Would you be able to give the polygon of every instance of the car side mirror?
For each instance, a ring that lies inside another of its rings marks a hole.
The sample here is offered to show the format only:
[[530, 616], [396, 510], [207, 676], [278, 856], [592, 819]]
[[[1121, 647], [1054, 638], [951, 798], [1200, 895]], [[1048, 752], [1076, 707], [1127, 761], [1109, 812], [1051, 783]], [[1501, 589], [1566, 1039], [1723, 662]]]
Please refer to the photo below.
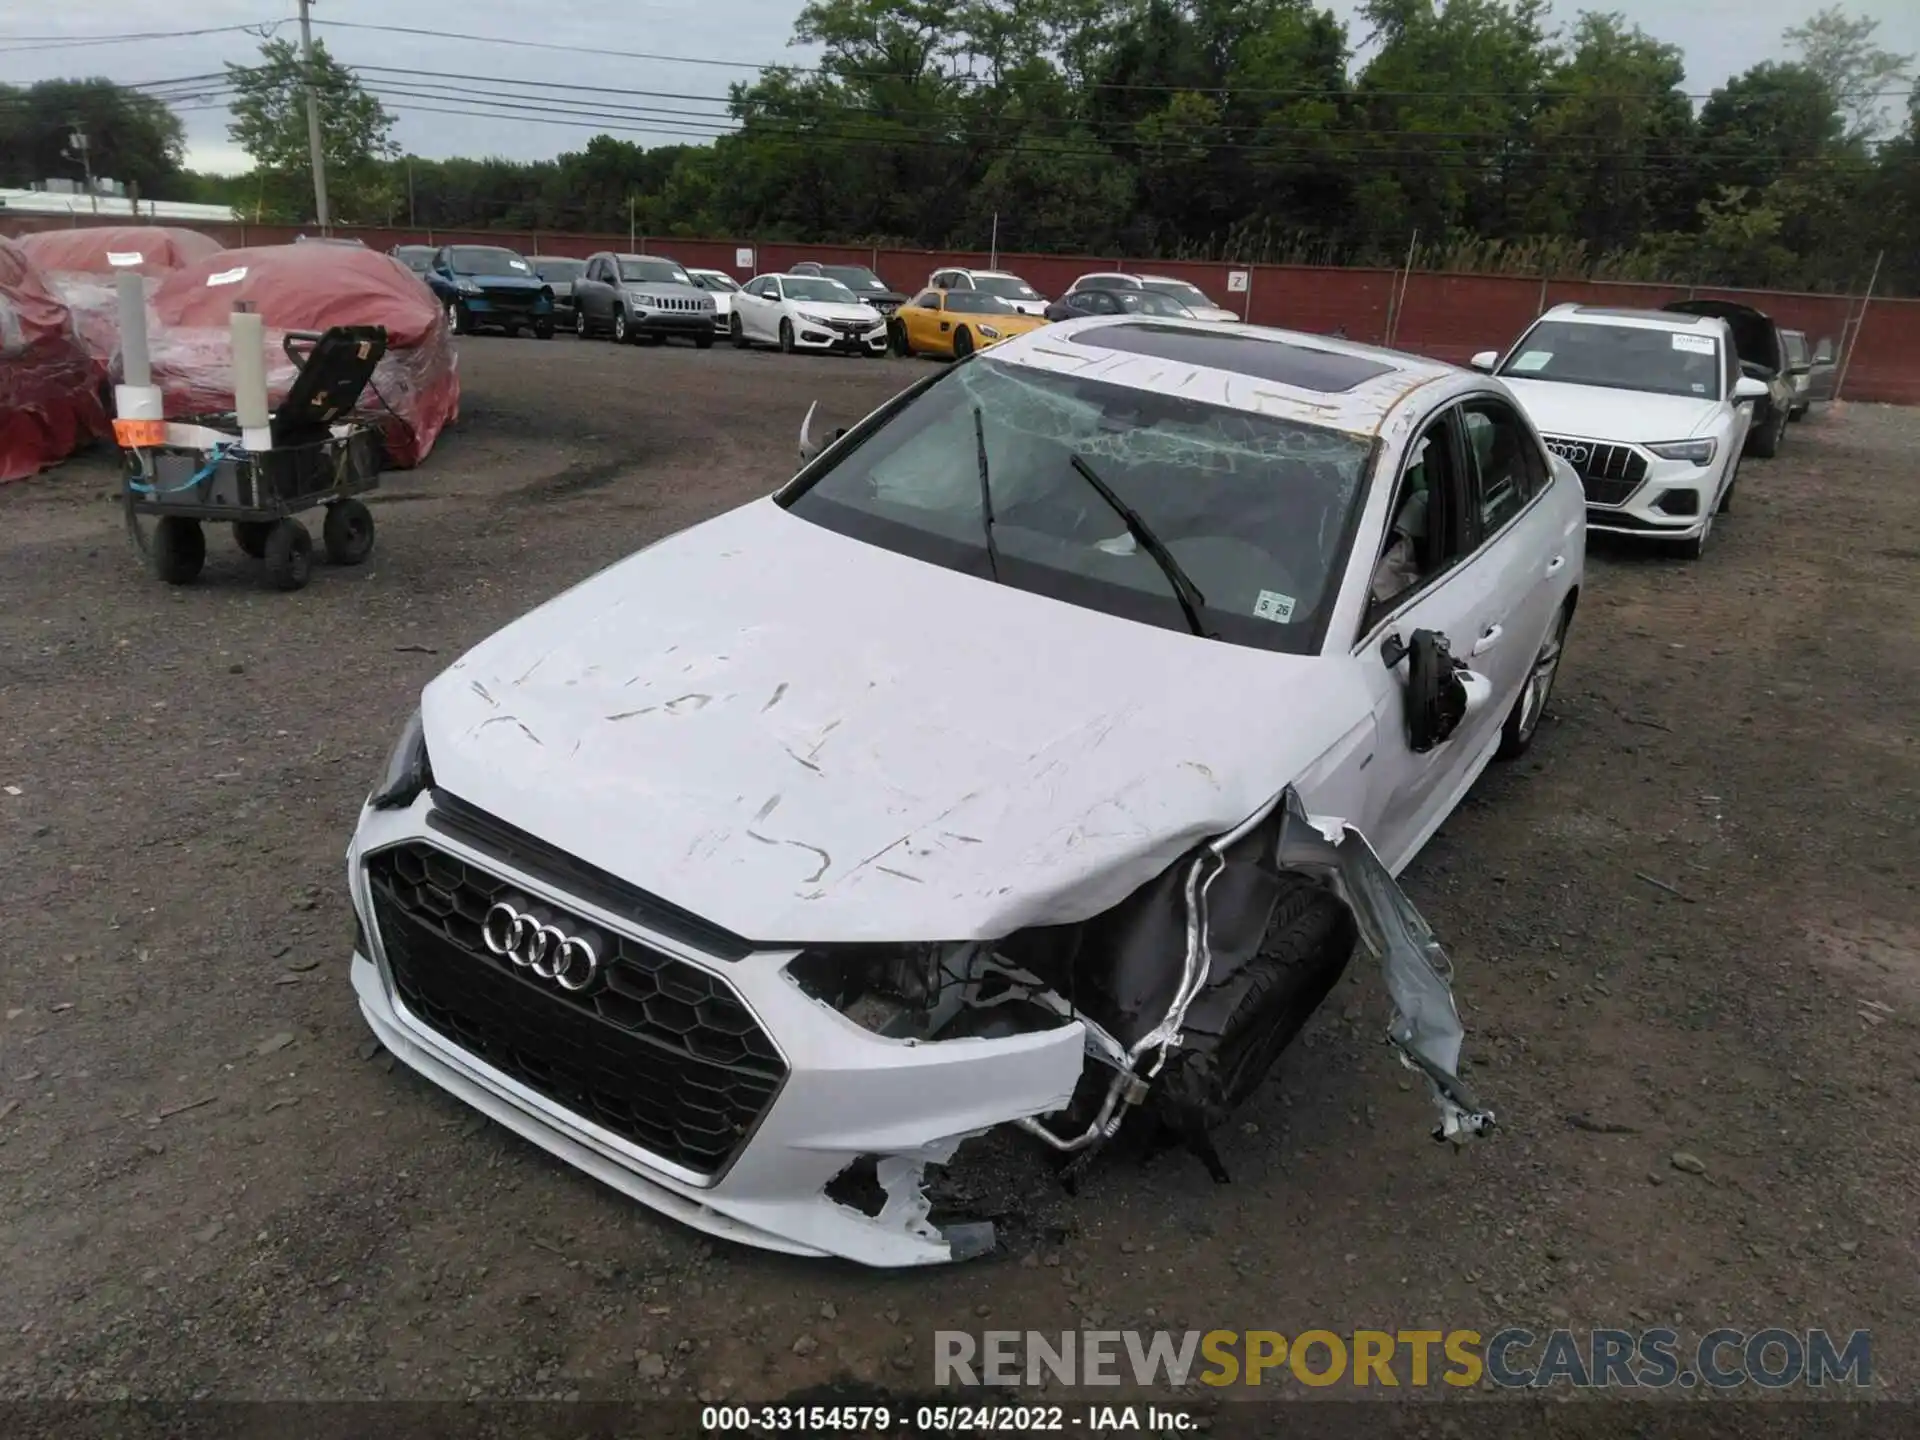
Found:
[[1742, 375], [1735, 385], [1732, 394], [1735, 403], [1751, 402], [1767, 398], [1769, 391], [1765, 382], [1750, 375]]
[[1433, 630], [1415, 630], [1409, 643], [1401, 644], [1397, 635], [1390, 636], [1383, 649], [1383, 658], [1391, 668], [1404, 660], [1407, 665], [1406, 710], [1409, 748], [1416, 753], [1427, 753], [1448, 740], [1468, 716], [1483, 711], [1492, 698], [1491, 681], [1453, 657], [1447, 637]]
[[1490, 350], [1476, 353], [1471, 357], [1469, 364], [1472, 369], [1491, 374], [1498, 363], [1499, 352]]
[[817, 402], [812, 402], [803, 418], [798, 448], [802, 464], [812, 461], [847, 433], [846, 427], [837, 427], [825, 441], [816, 441], [813, 436], [812, 429], [818, 406]]

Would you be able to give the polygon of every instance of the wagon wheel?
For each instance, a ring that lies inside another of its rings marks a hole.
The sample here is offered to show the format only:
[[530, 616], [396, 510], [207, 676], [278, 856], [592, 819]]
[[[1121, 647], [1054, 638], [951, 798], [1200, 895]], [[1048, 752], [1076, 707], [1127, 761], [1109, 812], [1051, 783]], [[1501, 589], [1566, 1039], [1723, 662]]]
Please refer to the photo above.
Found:
[[311, 536], [298, 520], [284, 519], [275, 523], [266, 540], [264, 557], [268, 580], [275, 588], [288, 591], [302, 588], [309, 582], [311, 566]]
[[372, 511], [358, 499], [346, 498], [327, 506], [323, 527], [323, 543], [329, 561], [335, 565], [352, 566], [362, 564], [372, 551], [375, 535], [375, 525]]

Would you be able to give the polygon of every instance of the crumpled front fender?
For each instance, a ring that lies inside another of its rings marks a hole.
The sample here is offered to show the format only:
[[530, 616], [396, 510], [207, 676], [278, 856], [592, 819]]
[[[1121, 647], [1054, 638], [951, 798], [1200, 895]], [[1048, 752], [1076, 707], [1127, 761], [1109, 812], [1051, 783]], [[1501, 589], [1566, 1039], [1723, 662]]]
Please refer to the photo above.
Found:
[[1342, 819], [1308, 816], [1297, 793], [1289, 786], [1282, 798], [1282, 826], [1276, 856], [1280, 866], [1322, 879], [1343, 899], [1354, 919], [1362, 940], [1379, 964], [1396, 1013], [1388, 1037], [1405, 1064], [1425, 1075], [1442, 1119], [1435, 1136], [1461, 1143], [1492, 1128], [1496, 1119], [1457, 1072], [1464, 1032], [1452, 992], [1452, 964], [1428, 925], [1379, 858], [1364, 834]]

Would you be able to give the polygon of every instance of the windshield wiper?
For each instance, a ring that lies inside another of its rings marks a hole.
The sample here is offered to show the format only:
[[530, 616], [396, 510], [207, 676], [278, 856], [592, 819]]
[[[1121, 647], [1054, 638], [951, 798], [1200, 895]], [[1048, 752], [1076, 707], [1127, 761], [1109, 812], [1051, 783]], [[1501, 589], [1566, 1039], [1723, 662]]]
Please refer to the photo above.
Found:
[[984, 434], [984, 419], [981, 407], [976, 403], [972, 408], [976, 442], [977, 464], [980, 488], [984, 537], [991, 578], [999, 583], [997, 548], [994, 533], [994, 516], [990, 487], [988, 454]]
[[1171, 587], [1193, 634], [1205, 638], [1211, 638], [1202, 627], [1198, 612], [1205, 606], [1204, 597], [1187, 574], [1135, 511], [1116, 495], [1081, 455], [1076, 452], [1070, 455], [1070, 464], [1100, 495], [1122, 520], [1137, 542], [1158, 565]]

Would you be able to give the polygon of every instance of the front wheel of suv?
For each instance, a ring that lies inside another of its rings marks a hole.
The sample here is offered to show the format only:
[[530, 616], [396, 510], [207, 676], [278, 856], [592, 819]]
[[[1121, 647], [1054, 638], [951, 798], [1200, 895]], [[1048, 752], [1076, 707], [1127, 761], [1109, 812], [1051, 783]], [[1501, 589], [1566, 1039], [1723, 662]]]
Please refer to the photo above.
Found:
[[613, 318], [612, 338], [616, 344], [625, 344], [631, 340], [625, 308], [616, 307]]

